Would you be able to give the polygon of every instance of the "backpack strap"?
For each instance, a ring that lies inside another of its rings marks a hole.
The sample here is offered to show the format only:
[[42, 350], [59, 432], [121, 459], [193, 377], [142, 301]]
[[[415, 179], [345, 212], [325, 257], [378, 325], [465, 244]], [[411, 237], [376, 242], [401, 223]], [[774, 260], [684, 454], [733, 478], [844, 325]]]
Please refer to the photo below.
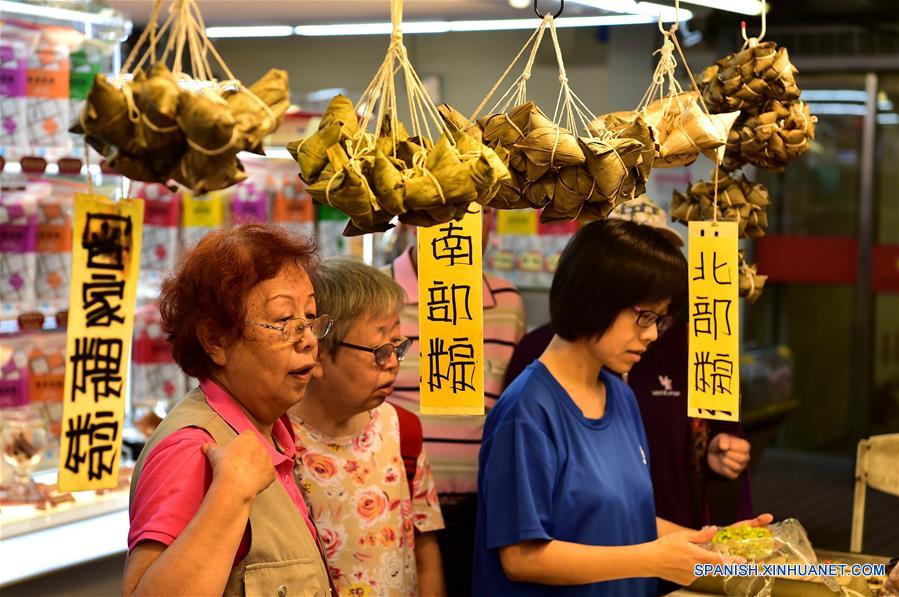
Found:
[[413, 482], [416, 472], [418, 460], [423, 448], [423, 432], [420, 420], [414, 413], [397, 405], [393, 405], [397, 413], [399, 428], [401, 454], [405, 470], [411, 498], [414, 494], [413, 487]]

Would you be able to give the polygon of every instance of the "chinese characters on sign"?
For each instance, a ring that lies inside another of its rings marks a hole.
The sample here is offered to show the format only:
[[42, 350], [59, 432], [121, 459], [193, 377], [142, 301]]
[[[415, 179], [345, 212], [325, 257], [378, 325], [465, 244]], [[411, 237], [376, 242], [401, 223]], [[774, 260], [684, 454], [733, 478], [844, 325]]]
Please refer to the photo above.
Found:
[[482, 250], [482, 217], [479, 208], [477, 213], [470, 213], [461, 220], [418, 230], [419, 308], [421, 359], [421, 414], [480, 415], [484, 413], [483, 298]]
[[732, 222], [689, 222], [689, 317], [688, 416], [733, 421], [739, 421], [740, 393], [739, 364], [739, 319], [737, 261], [737, 224]]
[[143, 218], [143, 202], [132, 200], [112, 201], [102, 196], [78, 195], [76, 199], [72, 254], [72, 271], [68, 322], [64, 400], [61, 434], [59, 488], [64, 491], [112, 488], [117, 485], [128, 366], [131, 348]]

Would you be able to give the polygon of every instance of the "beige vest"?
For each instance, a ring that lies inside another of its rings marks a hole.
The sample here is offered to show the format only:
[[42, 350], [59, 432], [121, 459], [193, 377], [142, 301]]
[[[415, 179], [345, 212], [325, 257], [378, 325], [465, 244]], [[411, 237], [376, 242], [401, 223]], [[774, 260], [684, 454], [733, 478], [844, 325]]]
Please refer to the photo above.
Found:
[[[251, 542], [249, 552], [243, 560], [233, 568], [223, 595], [252, 597], [261, 596], [324, 596], [330, 594], [330, 581], [321, 552], [306, 523], [278, 479], [256, 497], [250, 512]], [[131, 502], [147, 455], [157, 443], [175, 431], [187, 427], [202, 428], [210, 434], [218, 445], [224, 445], [237, 436], [236, 432], [209, 406], [202, 391], [198, 388], [186, 395], [172, 410], [156, 430], [142, 451], [134, 469], [131, 485]]]

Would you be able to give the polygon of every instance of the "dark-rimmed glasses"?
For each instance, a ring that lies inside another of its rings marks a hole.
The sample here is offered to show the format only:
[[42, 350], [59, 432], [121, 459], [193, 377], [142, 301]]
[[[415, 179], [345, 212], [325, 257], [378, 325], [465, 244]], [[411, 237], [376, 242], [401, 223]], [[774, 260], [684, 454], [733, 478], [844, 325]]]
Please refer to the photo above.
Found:
[[280, 325], [247, 321], [247, 323], [279, 332], [283, 341], [293, 344], [298, 342], [303, 336], [306, 329], [309, 328], [314, 338], [319, 340], [327, 336], [333, 325], [333, 320], [327, 315], [321, 315], [311, 321], [301, 318], [292, 318], [284, 322]]
[[402, 362], [412, 344], [412, 340], [408, 338], [404, 338], [396, 344], [390, 342], [374, 347], [367, 347], [340, 341], [339, 345], [362, 351], [370, 352], [374, 354], [375, 362], [379, 368], [386, 368], [390, 361], [392, 356], [396, 354], [397, 360]]
[[672, 315], [661, 315], [650, 310], [640, 308], [635, 306], [633, 309], [637, 314], [637, 325], [646, 328], [656, 325], [658, 334], [661, 335], [671, 327], [674, 319]]

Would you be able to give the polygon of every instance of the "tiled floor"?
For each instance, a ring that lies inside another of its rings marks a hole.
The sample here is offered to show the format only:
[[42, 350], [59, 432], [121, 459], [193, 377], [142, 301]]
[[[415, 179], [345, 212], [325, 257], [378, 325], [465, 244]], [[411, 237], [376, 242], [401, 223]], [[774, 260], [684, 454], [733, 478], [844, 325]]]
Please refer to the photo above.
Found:
[[[854, 487], [854, 459], [843, 457], [769, 449], [763, 453], [752, 480], [754, 506], [757, 511], [770, 511], [778, 521], [788, 517], [797, 518], [805, 527], [814, 547], [821, 549], [848, 551], [849, 547]], [[869, 489], [868, 492], [862, 552], [892, 557], [899, 556], [899, 498]]]

